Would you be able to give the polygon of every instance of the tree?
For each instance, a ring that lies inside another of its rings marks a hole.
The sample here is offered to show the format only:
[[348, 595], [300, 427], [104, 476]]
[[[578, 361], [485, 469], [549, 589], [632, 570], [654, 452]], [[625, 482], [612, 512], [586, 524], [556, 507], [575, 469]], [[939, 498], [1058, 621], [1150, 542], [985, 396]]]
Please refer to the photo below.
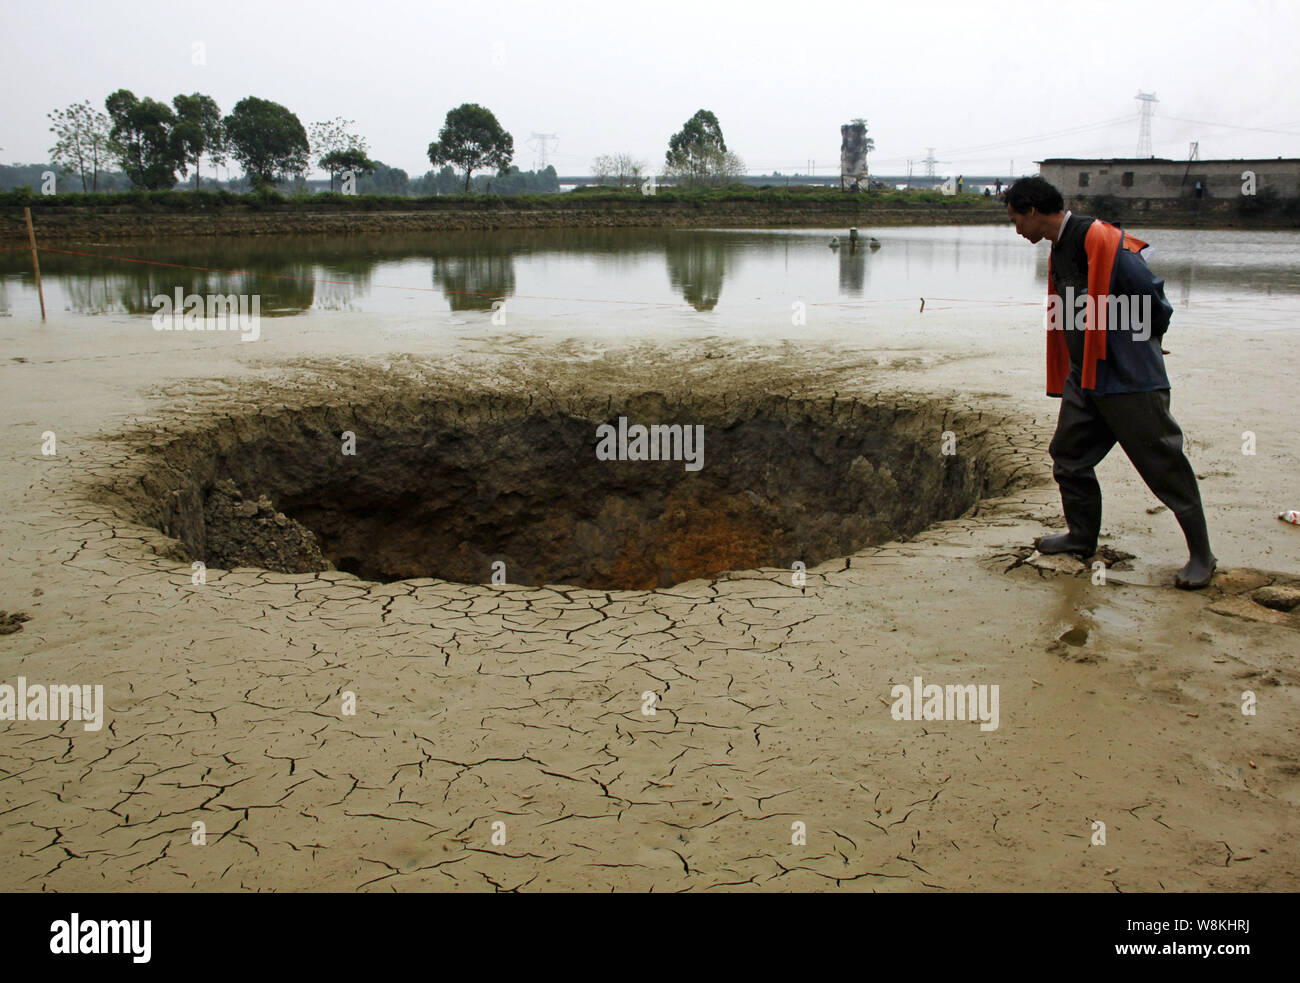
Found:
[[277, 176], [301, 173], [309, 166], [309, 145], [306, 131], [296, 115], [278, 103], [250, 96], [239, 102], [223, 122], [232, 155], [245, 169], [254, 188], [263, 188], [273, 185]]
[[603, 184], [606, 179], [611, 177], [617, 180], [620, 189], [629, 183], [638, 185], [646, 167], [646, 163], [625, 152], [611, 155], [601, 155], [593, 161], [593, 172], [599, 184]]
[[502, 173], [498, 173], [495, 178], [480, 176], [474, 179], [471, 185], [472, 190], [478, 192], [488, 192], [494, 187], [499, 194], [507, 195], [559, 191], [558, 177], [552, 165], [540, 171], [521, 172], [516, 165], [511, 165]]
[[426, 196], [454, 194], [462, 187], [450, 165], [445, 165], [437, 172], [430, 170], [423, 175], [412, 180], [410, 186], [411, 193], [420, 196]]
[[107, 97], [105, 104], [112, 125], [109, 146], [134, 186], [153, 190], [173, 188], [176, 183], [176, 170], [184, 168], [186, 151], [183, 133], [177, 131], [178, 120], [170, 106], [150, 98], [138, 99], [130, 90], [120, 89]]
[[[95, 111], [91, 101], [87, 100], [47, 114], [52, 123], [50, 130], [56, 137], [56, 145], [49, 150], [51, 162], [66, 174], [78, 173], [83, 191], [97, 191], [100, 171], [107, 163], [110, 151], [110, 120], [106, 114]], [[91, 187], [87, 188], [88, 173]]]
[[308, 131], [312, 158], [318, 160], [330, 153], [346, 149], [351, 142], [347, 127], [355, 125], [355, 121], [347, 120], [341, 117], [328, 121], [318, 121], [310, 124]]
[[721, 185], [729, 184], [745, 175], [745, 166], [743, 160], [737, 155], [729, 151], [720, 154], [713, 162], [713, 171], [711, 177], [713, 183]]
[[407, 195], [410, 187], [409, 177], [403, 169], [391, 167], [379, 161], [369, 161], [373, 166], [372, 174], [358, 181], [358, 190], [362, 193], [373, 194]]
[[226, 140], [221, 114], [218, 105], [211, 97], [198, 93], [187, 95], [178, 95], [173, 98], [173, 107], [178, 121], [176, 129], [183, 148], [183, 174], [191, 163], [195, 171], [195, 190], [200, 188], [200, 159], [206, 153], [214, 167], [225, 162]]
[[614, 173], [619, 182], [619, 188], [623, 187], [625, 181], [633, 185], [638, 185], [646, 167], [645, 161], [636, 158], [630, 154], [624, 153], [614, 154]]
[[686, 184], [708, 184], [716, 175], [719, 167], [725, 167], [727, 162], [727, 149], [718, 120], [712, 112], [700, 109], [685, 124], [683, 129], [671, 137], [666, 155], [666, 174], [676, 177]]
[[368, 174], [373, 172], [372, 163], [367, 156], [368, 149], [365, 139], [349, 132], [349, 127], [355, 126], [355, 121], [337, 117], [333, 120], [313, 123], [310, 128], [311, 153], [318, 166], [329, 174], [333, 191], [336, 176], [347, 170]]
[[428, 146], [428, 155], [432, 164], [454, 164], [465, 170], [465, 192], [468, 193], [472, 171], [491, 165], [500, 175], [505, 172], [513, 157], [513, 137], [504, 131], [491, 111], [477, 104], [466, 103], [448, 112], [438, 140]]
[[356, 177], [366, 176], [375, 173], [377, 162], [370, 160], [363, 151], [356, 148], [349, 148], [342, 150], [334, 151], [321, 158], [319, 164], [330, 174], [331, 182], [331, 190], [333, 190], [335, 176], [351, 172]]

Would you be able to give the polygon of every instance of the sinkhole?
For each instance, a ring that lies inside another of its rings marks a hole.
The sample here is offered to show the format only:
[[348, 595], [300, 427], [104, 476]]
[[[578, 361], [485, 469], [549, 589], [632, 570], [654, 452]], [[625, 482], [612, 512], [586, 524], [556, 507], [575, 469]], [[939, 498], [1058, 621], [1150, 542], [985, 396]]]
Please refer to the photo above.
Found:
[[[293, 573], [336, 568], [376, 582], [428, 577], [468, 583], [556, 584], [602, 589], [653, 589], [742, 569], [816, 564], [891, 539], [909, 537], [935, 521], [959, 517], [984, 496], [1008, 490], [1019, 458], [995, 420], [932, 398], [888, 396], [799, 400], [781, 396], [672, 398], [650, 392], [619, 398], [540, 399], [494, 395], [452, 400], [415, 392], [366, 404], [275, 407], [202, 421], [142, 444], [137, 473], [114, 490], [119, 506], [178, 542], [177, 552], [212, 567], [252, 566]], [[645, 427], [667, 460], [638, 460], [637, 426]], [[605, 443], [602, 460], [596, 450], [623, 418], [626, 438]], [[702, 445], [680, 443], [688, 428]]]

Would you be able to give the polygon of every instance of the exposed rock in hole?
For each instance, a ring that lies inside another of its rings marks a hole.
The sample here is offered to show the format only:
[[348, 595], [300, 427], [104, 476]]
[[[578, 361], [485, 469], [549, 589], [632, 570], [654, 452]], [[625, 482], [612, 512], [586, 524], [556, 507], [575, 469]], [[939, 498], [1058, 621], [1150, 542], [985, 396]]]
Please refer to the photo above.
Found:
[[250, 566], [295, 573], [315, 572], [334, 568], [322, 554], [316, 537], [309, 529], [275, 509], [270, 499], [264, 495], [255, 500], [245, 499], [232, 480], [225, 479], [215, 482], [205, 497], [203, 512], [207, 554], [213, 564], [221, 567]]
[[[495, 561], [503, 562], [507, 583], [567, 584], [606, 589], [651, 589], [737, 569], [819, 563], [960, 515], [985, 494], [1003, 492], [1023, 461], [994, 421], [931, 399], [890, 397], [875, 401], [758, 399], [668, 399], [656, 393], [613, 400], [569, 398], [563, 405], [485, 394], [476, 402], [442, 401], [414, 388], [369, 404], [278, 408], [207, 421], [167, 441], [151, 441], [139, 483], [119, 482], [113, 494], [132, 514], [180, 541], [184, 554], [213, 566], [258, 565], [284, 570], [320, 569], [323, 562], [375, 581], [430, 577], [475, 583], [489, 582]], [[704, 426], [703, 468], [689, 472], [682, 461], [600, 461], [595, 457], [596, 428], [623, 415], [633, 424]], [[944, 431], [953, 431], [959, 453], [945, 455]], [[344, 432], [355, 435], [355, 455], [342, 453]]]

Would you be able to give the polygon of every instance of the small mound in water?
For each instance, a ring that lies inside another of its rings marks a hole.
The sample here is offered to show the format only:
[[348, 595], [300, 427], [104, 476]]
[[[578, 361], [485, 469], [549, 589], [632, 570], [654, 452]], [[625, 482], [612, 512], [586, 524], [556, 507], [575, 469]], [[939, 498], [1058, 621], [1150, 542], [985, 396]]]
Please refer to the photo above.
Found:
[[570, 399], [562, 407], [485, 393], [477, 400], [438, 400], [425, 391], [389, 392], [372, 404], [279, 408], [208, 420], [143, 447], [135, 480], [119, 480], [112, 492], [119, 508], [179, 541], [187, 557], [215, 567], [249, 565], [293, 572], [337, 568], [374, 581], [429, 577], [474, 583], [565, 584], [602, 589], [652, 589], [737, 569], [816, 564], [876, 543], [914, 534], [933, 522], [959, 516], [984, 495], [1006, 490], [1014, 451], [985, 415], [958, 413], [939, 401], [891, 396], [872, 401], [708, 398], [670, 400], [651, 392], [619, 401]]

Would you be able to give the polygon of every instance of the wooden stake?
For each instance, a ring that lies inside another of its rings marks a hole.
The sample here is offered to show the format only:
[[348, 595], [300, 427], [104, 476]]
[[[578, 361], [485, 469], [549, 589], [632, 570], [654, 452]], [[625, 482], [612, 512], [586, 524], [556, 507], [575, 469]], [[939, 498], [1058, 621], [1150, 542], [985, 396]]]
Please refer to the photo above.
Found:
[[42, 323], [46, 321], [46, 316], [36, 243], [31, 215], [29, 207], [24, 207], [24, 213], [31, 251], [36, 284], [40, 303]]

